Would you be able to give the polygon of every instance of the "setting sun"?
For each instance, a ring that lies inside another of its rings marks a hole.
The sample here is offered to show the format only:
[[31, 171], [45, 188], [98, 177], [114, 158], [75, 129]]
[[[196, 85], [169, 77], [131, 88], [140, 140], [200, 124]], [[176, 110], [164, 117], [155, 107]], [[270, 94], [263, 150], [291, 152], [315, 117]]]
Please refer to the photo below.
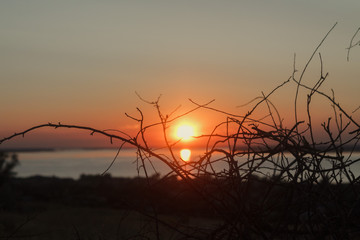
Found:
[[186, 124], [187, 125], [183, 124], [185, 125], [180, 125], [177, 129], [176, 133], [177, 137], [184, 140], [188, 140], [192, 138], [194, 135], [195, 134], [194, 127], [190, 125]]

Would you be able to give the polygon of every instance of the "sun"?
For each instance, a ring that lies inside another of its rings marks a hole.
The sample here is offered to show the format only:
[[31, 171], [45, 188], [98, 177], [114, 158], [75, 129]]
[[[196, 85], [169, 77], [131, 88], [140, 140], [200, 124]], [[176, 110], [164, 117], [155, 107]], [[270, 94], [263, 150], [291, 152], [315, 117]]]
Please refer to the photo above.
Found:
[[178, 126], [176, 132], [176, 136], [180, 139], [185, 140], [189, 140], [194, 137], [195, 133], [194, 127], [192, 125], [188, 124], [182, 124]]

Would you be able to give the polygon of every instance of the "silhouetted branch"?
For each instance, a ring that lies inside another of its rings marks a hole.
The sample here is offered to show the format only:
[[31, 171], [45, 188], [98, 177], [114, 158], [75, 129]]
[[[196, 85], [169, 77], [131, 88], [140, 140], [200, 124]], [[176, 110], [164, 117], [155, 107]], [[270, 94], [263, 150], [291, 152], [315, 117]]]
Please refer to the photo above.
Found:
[[354, 40], [358, 33], [359, 33], [360, 29], [359, 27], [354, 34], [350, 41], [349, 46], [347, 49], [346, 47], [347, 51], [347, 61], [349, 61], [350, 55], [350, 50], [356, 46], [359, 45], [360, 47], [360, 40], [354, 43]]
[[[299, 79], [295, 79], [295, 54], [292, 76], [274, 88], [267, 94], [261, 92], [262, 96], [255, 98], [246, 104], [254, 103], [247, 113], [243, 115], [234, 114], [209, 106], [214, 100], [201, 104], [189, 99], [196, 106], [183, 113], [178, 113], [179, 107], [167, 114], [163, 112], [160, 106], [160, 96], [154, 101], [145, 100], [137, 93], [140, 100], [155, 108], [158, 122], [145, 125], [143, 112], [137, 107], [138, 116], [125, 115], [138, 124], [138, 132], [132, 136], [118, 130], [101, 130], [82, 126], [50, 123], [38, 125], [0, 140], [0, 144], [41, 128], [73, 128], [104, 136], [111, 141], [118, 140], [121, 144], [113, 160], [103, 174], [107, 172], [116, 160], [124, 144], [131, 145], [137, 149], [137, 156], [136, 160], [138, 171], [143, 171], [147, 180], [147, 187], [151, 191], [162, 184], [170, 184], [166, 190], [168, 198], [157, 197], [156, 191], [147, 202], [152, 214], [144, 210], [143, 214], [152, 218], [155, 222], [155, 238], [162, 239], [160, 226], [164, 225], [173, 230], [183, 238], [208, 239], [313, 239], [350, 239], [356, 237], [355, 233], [360, 227], [358, 220], [360, 213], [360, 173], [353, 170], [354, 165], [360, 163], [360, 157], [355, 154], [360, 142], [360, 123], [338, 103], [333, 92], [327, 94], [320, 90], [329, 76], [324, 71], [324, 62], [319, 52], [320, 76], [314, 80], [312, 84], [305, 84], [302, 80], [315, 54], [336, 25], [335, 23], [317, 46], [303, 68]], [[198, 139], [204, 139], [205, 144], [203, 153], [187, 163], [176, 154], [176, 148], [181, 140], [171, 140], [168, 131], [173, 122], [201, 109], [210, 111], [223, 115], [223, 120], [214, 124], [208, 133], [194, 137]], [[201, 216], [217, 219], [217, 224], [207, 229], [200, 226], [189, 228], [174, 226], [161, 219], [160, 214], [161, 204], [170, 203], [184, 194], [190, 196], [185, 204], [192, 206], [197, 201], [201, 201], [200, 208], [206, 206], [206, 214]], [[286, 124], [280, 110], [272, 99], [279, 89], [291, 82], [295, 83], [295, 121]], [[312, 105], [316, 99], [315, 96], [320, 96], [333, 108], [319, 125], [314, 119]], [[150, 144], [152, 140], [145, 132], [156, 127], [161, 130], [163, 145], [157, 149], [152, 149]], [[168, 172], [161, 177], [152, 178], [147, 168], [148, 164], [158, 173], [153, 161], [160, 161], [168, 166]], [[300, 111], [299, 105], [300, 87], [307, 91], [304, 113], [307, 117], [302, 122], [298, 118]], [[265, 109], [258, 118], [253, 112]], [[358, 33], [359, 29], [351, 41], [350, 46]], [[177, 185], [171, 185], [175, 180]]]

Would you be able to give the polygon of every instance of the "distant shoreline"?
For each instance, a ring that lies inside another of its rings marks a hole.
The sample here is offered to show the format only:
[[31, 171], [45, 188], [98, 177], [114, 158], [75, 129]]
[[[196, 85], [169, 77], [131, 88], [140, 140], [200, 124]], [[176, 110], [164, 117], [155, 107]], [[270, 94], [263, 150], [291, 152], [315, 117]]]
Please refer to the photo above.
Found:
[[[66, 151], [72, 151], [83, 150], [87, 151], [108, 150], [116, 150], [120, 148], [116, 147], [75, 147], [73, 148], [0, 148], [0, 151], [5, 152], [16, 153], [37, 152], [47, 152]], [[358, 146], [353, 149], [353, 147], [351, 146], [344, 146], [343, 149], [344, 152], [349, 152], [353, 150], [355, 152], [360, 152], [360, 146]], [[130, 146], [132, 147], [123, 147], [123, 149], [135, 149], [137, 148]], [[242, 150], [246, 151], [245, 149], [240, 149], [238, 150]], [[201, 149], [198, 147], [194, 148], [197, 149]], [[333, 151], [328, 151], [331, 152], [335, 152]]]
[[[7, 152], [17, 153], [30, 152], [49, 152], [64, 151], [68, 151], [87, 150], [92, 151], [92, 150], [96, 151], [97, 150], [115, 150], [119, 148], [117, 147], [85, 147], [81, 148], [77, 147], [75, 148], [3, 148], [5, 149], [0, 148], [0, 151]], [[134, 149], [134, 147], [123, 147], [123, 149]]]

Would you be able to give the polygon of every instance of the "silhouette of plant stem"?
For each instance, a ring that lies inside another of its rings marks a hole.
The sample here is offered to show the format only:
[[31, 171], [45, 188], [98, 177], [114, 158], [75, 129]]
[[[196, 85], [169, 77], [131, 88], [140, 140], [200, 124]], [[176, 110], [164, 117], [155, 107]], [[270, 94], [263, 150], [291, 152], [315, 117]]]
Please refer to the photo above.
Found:
[[[138, 132], [133, 136], [117, 130], [101, 130], [83, 126], [54, 123], [38, 125], [0, 140], [0, 144], [41, 128], [73, 128], [104, 136], [112, 142], [120, 141], [121, 145], [109, 168], [112, 166], [124, 144], [137, 148], [138, 171], [143, 171], [147, 179], [148, 189], [152, 189], [161, 182], [169, 181], [175, 177], [179, 179], [178, 183], [191, 193], [202, 199], [203, 203], [211, 209], [208, 215], [217, 220], [217, 224], [209, 229], [198, 227], [177, 228], [160, 219], [155, 200], [148, 201], [152, 211], [143, 213], [155, 220], [155, 239], [161, 239], [160, 226], [166, 226], [174, 230], [184, 238], [207, 239], [277, 239], [281, 238], [302, 239], [314, 238], [325, 239], [348, 239], [360, 236], [358, 220], [360, 216], [360, 173], [351, 169], [360, 161], [360, 157], [355, 154], [360, 140], [360, 123], [336, 100], [333, 90], [330, 95], [320, 90], [329, 75], [323, 71], [323, 59], [319, 52], [320, 68], [320, 77], [311, 84], [304, 84], [302, 80], [312, 60], [336, 24], [334, 24], [312, 53], [299, 77], [297, 79], [294, 59], [294, 68], [290, 77], [267, 94], [261, 92], [261, 97], [255, 98], [247, 104], [255, 104], [245, 115], [229, 113], [211, 106], [212, 101], [202, 104], [188, 99], [195, 106], [187, 112], [176, 115], [178, 108], [166, 115], [160, 108], [160, 97], [153, 101], [146, 100], [137, 95], [143, 101], [156, 109], [159, 121], [145, 126], [143, 112], [138, 108], [139, 117], [125, 115], [140, 124]], [[206, 146], [203, 154], [189, 162], [183, 162], [175, 152], [180, 140], [172, 141], [167, 130], [175, 121], [201, 109], [221, 114], [225, 120], [216, 124], [208, 133], [195, 137], [204, 140]], [[271, 98], [284, 86], [291, 85], [295, 87], [294, 122], [285, 126], [280, 112]], [[330, 115], [318, 126], [314, 120], [312, 105], [314, 101], [314, 96], [322, 96], [332, 108]], [[146, 131], [155, 127], [160, 127], [164, 145], [156, 149], [150, 147], [151, 140], [146, 136]], [[153, 161], [162, 161], [170, 170], [154, 182], [147, 169], [148, 163], [156, 171]], [[300, 119], [300, 89], [307, 91], [304, 114], [305, 119]], [[264, 110], [259, 118], [255, 114], [262, 106]], [[348, 52], [353, 46], [353, 40], [359, 31], [352, 38]]]
[[346, 47], [347, 51], [347, 61], [349, 61], [350, 55], [350, 50], [355, 47], [355, 46], [360, 45], [360, 40], [358, 40], [358, 41], [354, 43], [354, 40], [356, 36], [357, 36], [360, 31], [360, 28], [358, 28], [354, 34], [350, 41], [349, 46], [347, 49]]

